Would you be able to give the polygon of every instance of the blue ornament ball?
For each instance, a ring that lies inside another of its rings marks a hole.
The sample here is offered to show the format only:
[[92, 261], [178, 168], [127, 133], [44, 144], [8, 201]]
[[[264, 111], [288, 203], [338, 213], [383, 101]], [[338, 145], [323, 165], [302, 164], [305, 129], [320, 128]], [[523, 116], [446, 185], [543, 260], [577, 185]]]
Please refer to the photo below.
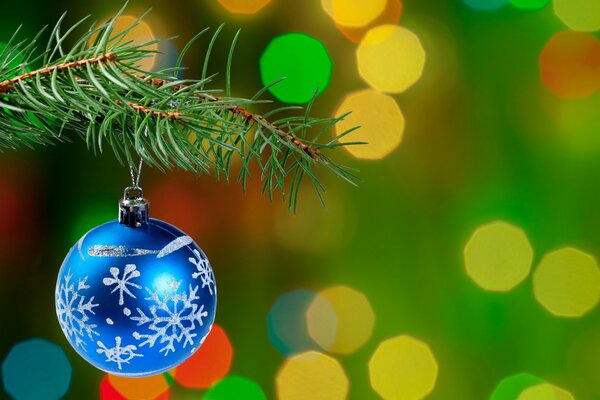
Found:
[[96, 227], [84, 235], [73, 247], [67, 255], [58, 274], [55, 296], [58, 320], [67, 340], [84, 359], [101, 370], [120, 376], [141, 377], [162, 373], [182, 363], [199, 348], [208, 334], [214, 322], [217, 296], [214, 274], [205, 254], [190, 237], [172, 225], [156, 219], [148, 219], [145, 223], [135, 227], [128, 226], [115, 220]]

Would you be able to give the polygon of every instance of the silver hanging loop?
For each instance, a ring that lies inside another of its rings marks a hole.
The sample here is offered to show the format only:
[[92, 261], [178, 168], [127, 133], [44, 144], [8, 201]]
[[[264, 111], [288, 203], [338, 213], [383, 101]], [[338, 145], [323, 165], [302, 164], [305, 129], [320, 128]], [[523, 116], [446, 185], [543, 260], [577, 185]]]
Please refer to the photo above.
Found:
[[139, 227], [145, 224], [149, 221], [149, 201], [143, 197], [143, 190], [138, 186], [130, 186], [125, 188], [123, 197], [119, 203], [119, 214], [118, 219], [120, 223], [130, 227]]
[[[119, 212], [118, 219], [120, 223], [130, 227], [137, 227], [141, 226], [149, 221], [149, 201], [143, 197], [143, 192], [139, 184], [142, 169], [143, 159], [140, 157], [139, 165], [137, 169], [137, 178], [134, 174], [134, 170], [133, 165], [129, 164], [130, 173], [132, 184], [131, 186], [125, 188], [123, 197], [119, 203]], [[147, 135], [147, 126], [144, 133]]]

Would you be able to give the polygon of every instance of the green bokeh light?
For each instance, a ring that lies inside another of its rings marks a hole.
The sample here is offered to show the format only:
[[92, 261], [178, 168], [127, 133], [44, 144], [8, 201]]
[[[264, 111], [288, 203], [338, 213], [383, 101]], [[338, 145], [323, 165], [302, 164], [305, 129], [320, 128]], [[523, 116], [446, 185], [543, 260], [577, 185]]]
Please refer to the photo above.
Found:
[[544, 382], [542, 379], [528, 373], [518, 373], [520, 374], [513, 375], [502, 380], [495, 389], [490, 398], [490, 400], [516, 400], [524, 389]]
[[236, 400], [240, 399], [249, 400], [266, 400], [266, 397], [261, 388], [254, 382], [239, 376], [231, 375], [221, 380], [211, 387], [206, 393], [203, 398], [203, 400]]
[[74, 221], [72, 221], [72, 228], [69, 237], [69, 243], [74, 244], [86, 233], [93, 228], [116, 218], [117, 214], [116, 207], [114, 201], [99, 201], [96, 203], [90, 204], [89, 208], [80, 211], [78, 218]]
[[466, 5], [473, 9], [483, 11], [492, 11], [500, 9], [503, 5], [507, 3], [507, 0], [462, 0]]
[[328, 53], [323, 44], [317, 39], [302, 33], [289, 33], [277, 37], [270, 42], [260, 58], [260, 73], [263, 84], [268, 85], [282, 78], [286, 78], [270, 88], [270, 92], [278, 99], [283, 102], [300, 104], [309, 102], [315, 92], [319, 95], [327, 88], [331, 77], [332, 69], [332, 63]]
[[550, 0], [510, 0], [510, 3], [516, 8], [532, 10], [539, 9], [546, 7], [550, 2]]

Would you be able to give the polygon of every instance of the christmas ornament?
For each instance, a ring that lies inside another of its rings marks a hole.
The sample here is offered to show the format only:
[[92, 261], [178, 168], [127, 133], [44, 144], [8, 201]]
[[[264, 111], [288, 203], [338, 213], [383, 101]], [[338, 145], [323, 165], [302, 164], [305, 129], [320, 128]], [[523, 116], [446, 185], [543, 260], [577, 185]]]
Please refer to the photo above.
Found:
[[202, 344], [214, 322], [216, 306], [216, 286], [212, 269], [204, 253], [192, 239], [173, 225], [148, 217], [149, 204], [138, 186], [125, 188], [125, 194], [120, 203], [119, 218], [92, 229], [77, 242], [66, 256], [58, 276], [55, 295], [57, 316], [61, 327], [70, 344], [84, 359], [99, 369], [121, 376], [140, 377], [161, 373], [175, 367], [193, 354]]

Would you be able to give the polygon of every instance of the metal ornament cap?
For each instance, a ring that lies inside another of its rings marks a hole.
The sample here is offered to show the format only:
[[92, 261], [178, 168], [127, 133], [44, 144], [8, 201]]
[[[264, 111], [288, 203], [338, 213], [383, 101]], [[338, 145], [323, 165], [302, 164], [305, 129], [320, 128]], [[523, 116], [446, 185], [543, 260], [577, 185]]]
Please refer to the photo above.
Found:
[[131, 227], [139, 227], [144, 224], [147, 224], [149, 220], [149, 201], [143, 197], [143, 191], [141, 187], [137, 186], [130, 186], [125, 188], [123, 197], [119, 203], [119, 213], [118, 217], [119, 223]]

